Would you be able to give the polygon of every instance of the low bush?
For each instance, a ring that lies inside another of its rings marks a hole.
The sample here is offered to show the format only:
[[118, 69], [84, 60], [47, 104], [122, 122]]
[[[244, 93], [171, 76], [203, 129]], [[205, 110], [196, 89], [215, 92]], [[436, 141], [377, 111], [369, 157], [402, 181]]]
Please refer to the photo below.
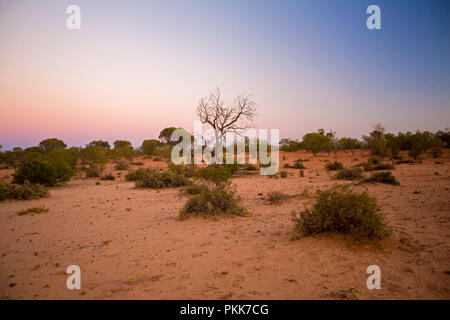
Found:
[[38, 213], [36, 214], [47, 212], [50, 210], [44, 206], [39, 206], [37, 207], [32, 207], [27, 209], [21, 210], [17, 212], [17, 215], [26, 215], [32, 213]]
[[52, 185], [57, 184], [57, 179], [56, 170], [49, 164], [45, 162], [36, 160], [31, 161], [22, 163], [17, 170], [13, 175], [13, 183], [18, 184], [24, 184], [26, 180], [33, 184]]
[[294, 165], [292, 167], [296, 169], [306, 169], [305, 165], [301, 162], [294, 162]]
[[205, 167], [198, 169], [195, 175], [196, 178], [199, 178], [204, 180], [213, 182], [213, 183], [217, 184], [228, 181], [231, 177], [231, 171], [226, 167], [219, 167], [207, 166], [209, 167]]
[[101, 180], [109, 180], [111, 181], [115, 180], [115, 176], [110, 173], [106, 174], [101, 177]]
[[152, 188], [156, 189], [170, 187], [177, 187], [189, 185], [190, 181], [185, 175], [177, 173], [173, 171], [169, 170], [161, 171], [157, 171], [153, 169], [147, 169], [144, 174], [141, 175], [136, 178], [135, 183], [136, 188]]
[[71, 165], [75, 160], [71, 158], [68, 154], [65, 154], [63, 150], [54, 150], [43, 155], [41, 154], [36, 154], [28, 160], [23, 161], [18, 167], [16, 171], [13, 175], [13, 183], [22, 184], [26, 181], [37, 184], [40, 184], [50, 186], [60, 182], [69, 181], [74, 174], [74, 170]]
[[343, 169], [338, 171], [335, 177], [336, 179], [345, 180], [353, 180], [362, 178], [362, 175], [363, 171], [361, 168], [357, 167], [353, 168], [351, 168]]
[[443, 152], [442, 147], [440, 146], [435, 146], [431, 148], [430, 152], [433, 158], [438, 158], [442, 156]]
[[338, 161], [334, 161], [334, 162], [327, 163], [326, 166], [325, 166], [328, 171], [333, 171], [340, 170], [344, 168], [342, 163]]
[[400, 184], [392, 174], [392, 172], [388, 171], [384, 172], [381, 172], [373, 173], [370, 178], [366, 179], [369, 181], [373, 182], [377, 182], [395, 185], [397, 186], [400, 185]]
[[257, 169], [258, 168], [254, 165], [252, 164], [248, 164], [250, 165], [247, 165], [246, 170], [249, 171], [256, 171]]
[[280, 173], [280, 177], [284, 179], [285, 178], [287, 178], [288, 174], [286, 171], [281, 171]]
[[132, 172], [131, 169], [125, 177], [126, 180], [129, 181], [135, 181], [139, 179], [139, 178], [143, 178], [146, 174], [148, 170], [143, 168], [140, 168]]
[[220, 183], [210, 188], [206, 187], [202, 188], [199, 193], [190, 198], [180, 211], [179, 218], [182, 220], [189, 218], [191, 216], [195, 216], [214, 217], [224, 215], [231, 215], [244, 216], [249, 215], [247, 211], [241, 204], [241, 199], [237, 196], [228, 183]]
[[33, 184], [27, 181], [25, 181], [22, 185], [11, 183], [7, 183], [0, 180], [0, 201], [7, 199], [28, 200], [40, 198], [49, 196], [49, 192], [47, 188], [39, 184]]
[[381, 163], [373, 164], [373, 165], [368, 162], [367, 163], [363, 163], [362, 166], [365, 172], [366, 171], [370, 171], [385, 170], [389, 170], [394, 169], [394, 166], [390, 164], [385, 163]]
[[194, 183], [191, 185], [186, 187], [185, 192], [189, 195], [194, 195], [199, 194], [208, 188], [207, 187], [205, 184], [203, 184]]
[[[229, 169], [232, 175], [238, 172], [240, 168], [239, 164], [235, 163], [231, 163], [233, 164], [225, 164], [224, 167], [228, 169], [228, 171]], [[250, 170], [247, 168], [246, 168], [247, 170], [252, 171], [252, 168], [250, 168]], [[255, 169], [256, 171], [256, 166]]]
[[382, 158], [377, 156], [373, 156], [369, 158], [367, 162], [368, 164], [373, 165], [381, 164], [382, 162]]
[[125, 161], [121, 161], [119, 162], [115, 165], [115, 169], [118, 170], [128, 170], [129, 168], [129, 164]]
[[325, 232], [342, 234], [348, 236], [353, 240], [358, 242], [371, 241], [378, 241], [385, 238], [391, 234], [391, 230], [388, 226], [383, 215], [380, 213], [380, 209], [375, 198], [371, 196], [366, 192], [359, 193], [350, 189], [348, 186], [336, 186], [324, 191], [317, 190], [314, 204], [299, 212], [294, 211], [292, 217], [294, 224], [294, 238]]
[[83, 169], [85, 172], [87, 178], [100, 177], [102, 172], [103, 171], [101, 167], [96, 165], [91, 165], [91, 166], [83, 168]]
[[7, 186], [8, 184], [1, 179], [0, 180], [0, 201], [2, 201], [6, 199], [7, 197]]

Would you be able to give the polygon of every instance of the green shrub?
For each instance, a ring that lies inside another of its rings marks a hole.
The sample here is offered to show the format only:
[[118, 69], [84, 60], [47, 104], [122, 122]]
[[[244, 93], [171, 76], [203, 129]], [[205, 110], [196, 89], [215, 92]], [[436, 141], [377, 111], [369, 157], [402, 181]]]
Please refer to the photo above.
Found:
[[380, 126], [371, 132], [369, 136], [363, 136], [363, 140], [366, 148], [370, 150], [372, 155], [377, 156], [383, 158], [387, 156], [389, 152], [388, 139], [387, 141], [386, 136], [384, 133], [385, 129]]
[[362, 176], [363, 170], [360, 168], [358, 167], [354, 167], [356, 168], [351, 168], [343, 169], [338, 171], [335, 177], [336, 179], [347, 180], [351, 180], [360, 179]]
[[423, 152], [424, 151], [421, 145], [413, 145], [413, 147], [409, 150], [408, 155], [409, 156], [413, 158], [416, 161]]
[[208, 189], [208, 188], [207, 184], [198, 183], [194, 183], [191, 185], [187, 186], [185, 190], [188, 195], [194, 195], [199, 194], [204, 191]]
[[0, 182], [0, 201], [6, 199], [29, 200], [45, 197], [49, 196], [49, 192], [47, 188], [39, 184], [33, 184], [26, 181], [21, 185], [17, 184], [13, 184], [2, 182]]
[[111, 181], [115, 180], [115, 176], [110, 173], [106, 174], [101, 177], [101, 180], [109, 180]]
[[334, 133], [331, 131], [325, 134], [324, 129], [320, 129], [316, 132], [308, 133], [304, 135], [301, 144], [303, 148], [310, 151], [315, 155], [321, 151], [331, 152], [333, 149], [333, 143]]
[[368, 180], [368, 181], [377, 182], [395, 185], [400, 185], [400, 184], [392, 174], [392, 172], [388, 171], [386, 172], [381, 172], [373, 173], [369, 179]]
[[0, 201], [2, 201], [6, 199], [7, 197], [7, 183], [0, 179]]
[[155, 155], [157, 151], [157, 148], [160, 143], [160, 141], [155, 139], [151, 139], [149, 140], [144, 140], [142, 146], [141, 145], [141, 150], [144, 154], [148, 156]]
[[161, 171], [157, 171], [153, 169], [147, 169], [144, 174], [140, 176], [135, 180], [135, 184], [136, 188], [152, 188], [156, 189], [170, 187], [177, 187], [189, 185], [190, 181], [185, 175], [176, 173], [176, 172], [169, 170]]
[[369, 158], [367, 162], [370, 165], [374, 165], [381, 164], [382, 162], [382, 158], [378, 156], [373, 156]]
[[17, 170], [13, 175], [13, 183], [20, 184], [24, 184], [26, 180], [33, 184], [52, 185], [56, 184], [58, 182], [56, 169], [48, 163], [46, 162], [35, 160], [25, 162], [20, 165]]
[[291, 168], [300, 169], [306, 169], [306, 168], [302, 162], [296, 161], [292, 167], [291, 165]]
[[246, 170], [249, 171], [256, 171], [257, 169], [258, 168], [254, 165], [252, 164], [248, 164], [250, 165], [247, 165]]
[[115, 169], [118, 170], [128, 170], [129, 168], [129, 164], [125, 161], [121, 161], [115, 165]]
[[91, 165], [91, 166], [83, 168], [86, 174], [86, 176], [87, 178], [100, 177], [103, 170], [100, 166], [95, 165]]
[[334, 162], [327, 163], [326, 166], [325, 166], [328, 171], [331, 171], [340, 170], [344, 168], [342, 163], [338, 161], [334, 161]]
[[363, 166], [364, 171], [370, 171], [385, 170], [389, 170], [394, 169], [394, 166], [390, 164], [380, 162], [375, 164], [372, 164], [369, 162], [365, 163], [362, 163], [362, 168]]
[[301, 169], [299, 175], [300, 173], [300, 177], [304, 177], [304, 171], [302, 170]]
[[231, 178], [231, 172], [228, 168], [224, 167], [217, 167], [209, 166], [207, 167], [199, 168], [195, 175], [195, 177], [218, 184], [226, 181]]
[[315, 203], [311, 206], [300, 212], [293, 212], [294, 230], [294, 238], [325, 232], [336, 233], [345, 235], [358, 242], [369, 241], [377, 241], [385, 238], [390, 235], [391, 231], [386, 222], [384, 217], [380, 212], [376, 199], [365, 192], [359, 193], [350, 189], [348, 186], [336, 186], [324, 191], [318, 190], [315, 197]]
[[140, 168], [134, 171], [130, 170], [126, 176], [125, 177], [126, 180], [129, 181], [135, 181], [139, 179], [139, 178], [143, 178], [146, 174], [148, 170], [149, 169]]
[[442, 156], [443, 152], [443, 151], [441, 146], [435, 146], [433, 147], [432, 147], [430, 151], [433, 158], [438, 158]]
[[281, 171], [280, 173], [280, 177], [283, 178], [287, 178], [288, 174], [286, 171]]
[[213, 217], [223, 215], [233, 215], [244, 216], [249, 215], [247, 211], [241, 204], [241, 200], [230, 187], [228, 183], [220, 183], [210, 188], [204, 187], [200, 192], [189, 199], [180, 212], [179, 217], [182, 220], [186, 219], [191, 216], [196, 216]]

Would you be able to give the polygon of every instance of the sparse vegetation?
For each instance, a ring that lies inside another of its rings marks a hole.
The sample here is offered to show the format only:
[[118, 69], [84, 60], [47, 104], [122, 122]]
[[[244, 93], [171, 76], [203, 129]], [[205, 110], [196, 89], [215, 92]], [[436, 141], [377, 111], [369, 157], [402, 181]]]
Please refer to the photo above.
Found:
[[180, 219], [185, 219], [192, 215], [198, 215], [206, 217], [210, 217], [224, 215], [234, 215], [243, 216], [248, 215], [247, 210], [242, 206], [240, 197], [236, 196], [235, 190], [231, 186], [229, 179], [231, 178], [231, 170], [225, 166], [210, 166], [199, 169], [194, 176], [198, 182], [186, 188], [186, 192], [194, 196], [190, 198], [181, 210], [179, 216]]
[[284, 200], [288, 198], [289, 198], [289, 196], [279, 191], [272, 191], [267, 193], [267, 199], [270, 203], [271, 204], [275, 204], [279, 203]]
[[33, 184], [27, 181], [22, 185], [11, 183], [7, 183], [0, 179], [0, 201], [7, 199], [28, 200], [37, 199], [43, 197], [48, 197], [49, 193], [48, 189], [41, 185], [37, 184]]
[[343, 169], [344, 167], [342, 163], [338, 161], [333, 161], [335, 162], [330, 162], [326, 164], [325, 168], [329, 171], [334, 171]]
[[115, 169], [118, 170], [128, 170], [129, 168], [129, 164], [125, 161], [120, 161], [115, 165]]
[[355, 168], [351, 168], [343, 169], [338, 171], [335, 177], [336, 179], [345, 180], [353, 180], [362, 178], [363, 169], [362, 171], [362, 169], [358, 167], [353, 167]]
[[219, 184], [209, 187], [201, 189], [199, 193], [190, 198], [181, 210], [179, 215], [179, 219], [183, 220], [193, 215], [194, 216], [214, 217], [222, 215], [231, 215], [244, 216], [248, 215], [247, 210], [242, 206], [240, 197], [236, 196], [235, 192], [228, 183], [220, 183]]
[[280, 173], [280, 177], [284, 179], [285, 178], [287, 178], [288, 174], [286, 171], [281, 171]]
[[132, 171], [134, 170], [130, 170], [126, 176], [125, 177], [126, 180], [129, 181], [135, 181], [139, 179], [139, 178], [143, 178], [146, 174], [148, 170], [143, 168], [139, 168], [139, 169]]
[[361, 167], [366, 171], [388, 170], [394, 169], [393, 165], [387, 163], [383, 163], [381, 158], [379, 157], [374, 156], [370, 158], [369, 158], [367, 162], [360, 163], [359, 166], [363, 166]]
[[202, 179], [206, 181], [210, 181], [216, 184], [222, 183], [227, 181], [231, 176], [231, 171], [226, 167], [217, 167], [209, 166], [207, 167], [201, 168], [196, 172], [195, 177], [198, 178]]
[[60, 164], [35, 160], [31, 160], [33, 161], [28, 161], [21, 164], [13, 175], [13, 183], [22, 184], [28, 181], [34, 184], [40, 184], [49, 186], [54, 185], [59, 182], [68, 181], [72, 177], [73, 173], [72, 169], [66, 164]]
[[390, 235], [391, 231], [386, 222], [384, 216], [380, 213], [380, 209], [375, 198], [371, 196], [366, 192], [357, 192], [352, 190], [347, 186], [336, 186], [324, 191], [319, 190], [316, 192], [315, 201], [313, 205], [298, 212], [294, 211], [292, 218], [294, 222], [294, 239], [304, 236], [325, 232], [342, 234], [348, 236], [353, 240], [357, 242], [372, 241], [378, 241], [383, 239]]
[[26, 215], [31, 213], [35, 213], [37, 214], [47, 212], [50, 210], [44, 206], [38, 206], [36, 207], [32, 207], [27, 209], [21, 210], [17, 212], [17, 215], [21, 216], [22, 215]]
[[372, 182], [377, 182], [395, 185], [396, 186], [400, 185], [400, 184], [392, 174], [392, 172], [388, 171], [384, 172], [380, 172], [374, 173], [366, 180]]
[[101, 180], [107, 180], [111, 181], [115, 180], [115, 176], [110, 173], [106, 174], [101, 177]]
[[103, 170], [102, 168], [96, 165], [94, 165], [87, 167], [83, 168], [85, 172], [87, 178], [100, 177]]
[[137, 175], [127, 176], [131, 178], [135, 178], [135, 184], [136, 188], [151, 188], [155, 189], [171, 187], [176, 187], [185, 186], [190, 184], [190, 180], [183, 174], [178, 173], [171, 170], [158, 171], [153, 169], [147, 169], [142, 171]]

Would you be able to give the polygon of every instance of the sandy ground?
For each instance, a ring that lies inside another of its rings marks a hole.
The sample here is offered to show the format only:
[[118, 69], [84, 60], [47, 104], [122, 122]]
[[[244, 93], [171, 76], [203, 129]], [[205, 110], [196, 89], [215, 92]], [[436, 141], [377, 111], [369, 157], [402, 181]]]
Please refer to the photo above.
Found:
[[[421, 164], [401, 164], [393, 172], [402, 185], [364, 184], [370, 193], [376, 197], [394, 230], [393, 238], [383, 242], [381, 248], [372, 245], [354, 246], [339, 238], [323, 235], [292, 241], [291, 211], [311, 201], [306, 197], [295, 197], [277, 205], [269, 205], [257, 194], [277, 190], [290, 194], [330, 187], [337, 183], [325, 169], [325, 160], [335, 158], [334, 154], [313, 156], [309, 153], [300, 152], [280, 154], [281, 166], [300, 158], [313, 159], [305, 163], [305, 177], [299, 177], [299, 169], [286, 169], [290, 175], [285, 179], [274, 179], [257, 174], [232, 179], [252, 216], [212, 220], [193, 218], [183, 221], [177, 220], [178, 212], [187, 199], [178, 189], [134, 190], [134, 183], [124, 181], [125, 170], [116, 181], [103, 181], [96, 186], [97, 179], [75, 179], [64, 185], [51, 188], [51, 197], [37, 200], [0, 202], [0, 297], [12, 299], [352, 299], [450, 299], [450, 293], [450, 258], [450, 155], [448, 150], [438, 164], [428, 156]], [[81, 290], [67, 290], [65, 268], [74, 264], [81, 268]], [[374, 264], [381, 267], [381, 290], [368, 290], [366, 268]], [[339, 152], [336, 158], [347, 166], [363, 161], [369, 155], [358, 152]], [[47, 213], [18, 216], [17, 211], [42, 204], [50, 209]], [[162, 162], [146, 161], [144, 166], [165, 166]], [[0, 178], [11, 175], [11, 170], [0, 170]]]

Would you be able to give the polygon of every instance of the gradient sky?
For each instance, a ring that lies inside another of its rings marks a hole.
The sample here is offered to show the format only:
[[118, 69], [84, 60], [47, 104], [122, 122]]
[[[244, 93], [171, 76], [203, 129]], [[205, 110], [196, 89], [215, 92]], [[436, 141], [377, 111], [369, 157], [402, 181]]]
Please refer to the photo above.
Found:
[[[450, 1], [351, 0], [265, 1], [213, 1], [53, 0], [0, 0], [0, 143], [5, 147], [37, 145], [43, 138], [58, 137], [70, 145], [83, 145], [93, 140], [128, 139], [137, 147], [145, 139], [155, 138], [163, 127], [181, 126], [192, 132], [197, 102], [217, 86], [228, 101], [240, 94], [251, 94], [259, 106], [257, 124], [261, 128], [279, 128], [281, 137], [299, 138], [305, 133], [319, 128], [332, 129], [340, 136], [358, 137], [369, 132], [373, 123], [382, 122], [389, 132], [443, 129], [450, 126]], [[66, 8], [72, 3], [80, 6], [82, 19], [81, 30], [71, 31], [66, 28]], [[372, 3], [381, 7], [382, 30], [366, 29], [366, 9]]]

